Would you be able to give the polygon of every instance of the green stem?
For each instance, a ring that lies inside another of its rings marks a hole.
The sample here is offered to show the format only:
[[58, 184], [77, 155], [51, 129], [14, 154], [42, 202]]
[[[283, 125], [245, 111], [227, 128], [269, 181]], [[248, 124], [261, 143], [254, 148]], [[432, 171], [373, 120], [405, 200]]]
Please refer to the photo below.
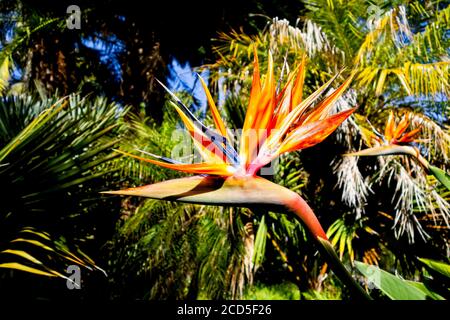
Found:
[[355, 298], [362, 300], [373, 300], [360, 285], [356, 282], [340, 260], [337, 254], [329, 240], [317, 237], [318, 242], [320, 245], [318, 246], [320, 252], [328, 262], [331, 268], [336, 275], [348, 288]]
[[371, 300], [371, 298], [361, 286], [356, 282], [340, 260], [336, 252], [327, 237], [325, 232], [313, 211], [305, 201], [300, 196], [296, 194], [296, 197], [291, 197], [291, 200], [286, 205], [286, 209], [296, 215], [306, 226], [309, 231], [313, 236], [316, 239], [319, 251], [335, 274], [349, 290], [356, 299]]
[[408, 154], [412, 156], [416, 161], [420, 163], [420, 164], [428, 174], [430, 174], [434, 175], [437, 180], [444, 186], [449, 190], [450, 190], [450, 176], [443, 170], [430, 164], [427, 160], [423, 157], [418, 149], [414, 147], [408, 147], [410, 148]]

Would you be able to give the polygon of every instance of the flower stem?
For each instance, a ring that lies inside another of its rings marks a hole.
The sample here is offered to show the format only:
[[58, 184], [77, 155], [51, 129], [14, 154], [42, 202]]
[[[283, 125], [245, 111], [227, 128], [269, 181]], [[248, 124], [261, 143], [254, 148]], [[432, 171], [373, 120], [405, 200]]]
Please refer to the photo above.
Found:
[[327, 237], [321, 225], [313, 211], [307, 203], [300, 196], [296, 194], [296, 197], [291, 197], [290, 201], [286, 203], [286, 209], [295, 214], [304, 224], [315, 239], [320, 253], [329, 265], [335, 274], [349, 290], [356, 299], [370, 300], [371, 298], [366, 292], [353, 278], [339, 258], [336, 252]]

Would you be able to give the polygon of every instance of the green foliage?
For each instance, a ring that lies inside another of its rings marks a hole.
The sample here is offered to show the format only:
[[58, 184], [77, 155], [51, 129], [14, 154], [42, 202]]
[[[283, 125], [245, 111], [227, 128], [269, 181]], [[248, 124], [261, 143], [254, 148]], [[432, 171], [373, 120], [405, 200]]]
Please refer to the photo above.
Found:
[[[50, 277], [59, 277], [71, 281], [73, 281], [64, 274], [64, 266], [71, 264], [81, 265], [91, 271], [95, 269], [100, 270], [106, 274], [101, 268], [95, 265], [94, 261], [78, 249], [72, 253], [63, 238], [56, 239], [46, 232], [39, 232], [30, 227], [26, 227], [19, 232], [16, 239], [12, 240], [6, 245], [4, 250], [0, 252], [0, 268], [18, 270], [38, 275]], [[80, 285], [74, 282], [74, 285], [78, 286]]]
[[268, 286], [260, 283], [258, 283], [248, 289], [243, 298], [245, 300], [300, 300], [300, 292], [298, 288], [295, 284], [291, 283], [282, 283]]
[[333, 246], [336, 246], [339, 242], [339, 251], [340, 259], [342, 260], [345, 251], [346, 249], [350, 257], [350, 261], [354, 259], [354, 253], [352, 243], [352, 241], [355, 236], [355, 226], [347, 227], [342, 219], [338, 219], [331, 225], [327, 232], [327, 235], [330, 239]]
[[264, 214], [259, 222], [259, 223], [255, 239], [253, 258], [253, 262], [255, 266], [260, 266], [262, 263], [264, 259], [266, 246], [267, 234], [267, 226], [265, 221], [265, 217]]
[[3, 15], [0, 24], [0, 29], [5, 35], [13, 30], [13, 35], [12, 39], [6, 39], [3, 35], [0, 40], [2, 44], [0, 52], [0, 96], [10, 93], [26, 93], [25, 87], [28, 85], [20, 81], [13, 83], [11, 82], [12, 72], [15, 67], [15, 60], [21, 63], [26, 59], [30, 58], [29, 54], [23, 54], [31, 45], [32, 36], [39, 32], [46, 31], [57, 28], [60, 29], [64, 28], [65, 19], [52, 17], [44, 17], [32, 12], [29, 16], [14, 14], [14, 9], [17, 9], [18, 3], [9, 8], [11, 11]]
[[342, 298], [342, 292], [339, 286], [331, 281], [329, 281], [323, 289], [319, 291], [320, 290], [315, 290], [311, 289], [305, 292], [302, 292], [302, 297], [306, 300], [341, 300]]
[[307, 17], [319, 24], [322, 28], [325, 34], [329, 36], [332, 43], [346, 54], [344, 55], [348, 60], [354, 52], [355, 48], [359, 47], [363, 35], [362, 31], [358, 27], [358, 18], [366, 16], [369, 5], [369, 1], [363, 1], [355, 0], [349, 1], [344, 5], [340, 2], [327, 0], [311, 1], [304, 1], [307, 9]]
[[439, 261], [429, 259], [421, 258], [417, 259], [425, 266], [424, 274], [426, 275], [425, 280], [424, 278], [425, 285], [435, 292], [436, 292], [443, 296], [448, 300], [450, 296], [450, 266], [447, 259], [447, 263]]
[[[168, 103], [164, 105], [164, 111], [163, 120], [160, 125], [155, 123], [152, 119], [132, 113], [128, 114], [126, 125], [129, 129], [126, 136], [123, 136], [120, 143], [120, 149], [134, 154], [138, 150], [164, 156], [170, 157], [172, 151], [176, 145], [185, 145], [188, 140], [187, 132], [177, 127], [177, 119], [174, 113], [173, 107]], [[116, 162], [114, 162], [114, 168], [118, 170], [121, 177], [127, 181], [131, 179], [133, 186], [148, 181], [160, 181], [181, 176], [178, 172], [162, 168], [158, 166], [143, 164], [142, 162], [132, 158], [123, 156]], [[192, 146], [188, 144], [187, 147]]]
[[316, 290], [309, 290], [301, 293], [299, 289], [295, 284], [288, 282], [284, 282], [282, 283], [269, 285], [264, 283], [259, 282], [248, 288], [243, 296], [243, 300], [298, 300], [302, 299], [307, 300], [338, 300], [341, 298], [339, 290], [338, 292], [335, 286], [331, 287], [327, 287], [323, 290], [320, 291]]
[[432, 174], [436, 177], [437, 180], [449, 190], [450, 190], [450, 176], [444, 171], [443, 170], [432, 165], [430, 165], [428, 169], [430, 170]]
[[126, 111], [100, 98], [89, 101], [74, 95], [67, 98], [39, 100], [31, 96], [5, 96], [0, 99], [0, 178], [8, 187], [2, 191], [2, 206], [0, 210], [0, 250], [1, 268], [11, 268], [49, 276], [58, 276], [64, 278], [65, 266], [74, 263], [91, 269], [96, 267], [93, 261], [80, 251], [74, 243], [69, 243], [64, 239], [87, 239], [93, 230], [83, 229], [81, 225], [70, 230], [67, 226], [82, 219], [89, 211], [89, 202], [95, 196], [98, 200], [97, 189], [102, 178], [113, 172], [107, 166], [117, 156], [110, 150], [118, 141], [118, 137], [123, 130], [120, 123], [121, 118]]
[[356, 262], [356, 266], [361, 273], [377, 288], [381, 290], [388, 297], [393, 300], [426, 300], [430, 299], [437, 300], [443, 300], [444, 298], [437, 293], [433, 292], [424, 283], [405, 280], [398, 277], [378, 268], [379, 267], [365, 264], [361, 262]]
[[419, 260], [423, 263], [429, 268], [437, 272], [450, 279], [450, 265], [442, 262], [431, 260], [432, 259], [419, 258]]
[[8, 85], [10, 77], [10, 62], [8, 57], [6, 57], [0, 63], [0, 95], [1, 95]]

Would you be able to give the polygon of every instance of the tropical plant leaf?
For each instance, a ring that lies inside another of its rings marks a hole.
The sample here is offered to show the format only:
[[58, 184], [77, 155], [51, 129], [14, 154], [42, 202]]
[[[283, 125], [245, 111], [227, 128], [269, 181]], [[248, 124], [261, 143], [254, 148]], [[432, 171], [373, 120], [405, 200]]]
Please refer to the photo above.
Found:
[[265, 253], [267, 234], [267, 226], [265, 220], [265, 216], [264, 214], [259, 222], [258, 229], [256, 234], [254, 247], [253, 262], [256, 268], [261, 265], [264, 259]]
[[420, 261], [426, 265], [428, 267], [433, 270], [450, 279], [450, 265], [442, 262], [429, 259], [421, 258], [419, 258], [419, 262]]
[[7, 249], [0, 252], [1, 253], [6, 253], [16, 255], [21, 257], [32, 262], [33, 263], [40, 265], [43, 263], [28, 253], [24, 251], [20, 250], [15, 250]]
[[51, 277], [56, 277], [56, 275], [52, 273], [45, 271], [44, 271], [31, 267], [19, 263], [13, 262], [9, 263], [4, 263], [0, 264], [0, 268], [14, 269], [39, 275]]
[[432, 165], [429, 165], [428, 168], [432, 174], [436, 177], [437, 180], [449, 190], [450, 190], [450, 175], [448, 174], [443, 170]]
[[[86, 192], [96, 193], [88, 183], [110, 172], [106, 164], [117, 157], [112, 151], [112, 147], [118, 143], [117, 130], [120, 125], [118, 108], [101, 99], [94, 99], [93, 103], [76, 95], [63, 98], [46, 98], [40, 100], [30, 95], [11, 96], [7, 95], [0, 98], [0, 161], [6, 164], [0, 168], [0, 178], [9, 186], [3, 193], [4, 199], [0, 211], [0, 215], [10, 217], [14, 224], [0, 224], [1, 268], [13, 268], [39, 275], [54, 276], [67, 279], [63, 272], [69, 264], [76, 264], [91, 270], [96, 269], [105, 272], [73, 245], [68, 245], [65, 239], [74, 237], [66, 230], [64, 236], [60, 233], [55, 237], [41, 229], [50, 230], [52, 222], [59, 230], [58, 222], [80, 210], [79, 206], [70, 208], [66, 205], [72, 201], [78, 202]], [[14, 229], [20, 235], [14, 237]], [[75, 237], [84, 238], [80, 233]], [[51, 215], [56, 210], [58, 215]], [[61, 201], [62, 197], [68, 201]]]
[[0, 62], [0, 97], [7, 86], [10, 78], [10, 61], [9, 57], [5, 57], [3, 61], [4, 62]]
[[376, 266], [366, 264], [362, 262], [356, 261], [355, 263], [356, 267], [364, 276], [387, 296], [393, 300], [422, 300], [442, 298], [438, 295], [429, 291], [422, 283], [418, 282], [407, 281], [385, 271]]
[[427, 297], [429, 297], [434, 300], [444, 300], [446, 299], [437, 293], [430, 290], [424, 283], [420, 282], [411, 281], [405, 280], [405, 282], [417, 288], [423, 292]]

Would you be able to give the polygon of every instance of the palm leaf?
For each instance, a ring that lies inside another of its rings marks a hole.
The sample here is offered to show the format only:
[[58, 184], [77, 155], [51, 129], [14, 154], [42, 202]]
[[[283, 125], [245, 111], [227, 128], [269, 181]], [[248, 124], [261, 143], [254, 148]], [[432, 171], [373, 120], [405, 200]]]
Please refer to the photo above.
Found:
[[432, 165], [429, 165], [428, 168], [432, 174], [436, 177], [437, 180], [449, 190], [450, 190], [450, 175], [448, 174], [444, 171], [443, 170]]

